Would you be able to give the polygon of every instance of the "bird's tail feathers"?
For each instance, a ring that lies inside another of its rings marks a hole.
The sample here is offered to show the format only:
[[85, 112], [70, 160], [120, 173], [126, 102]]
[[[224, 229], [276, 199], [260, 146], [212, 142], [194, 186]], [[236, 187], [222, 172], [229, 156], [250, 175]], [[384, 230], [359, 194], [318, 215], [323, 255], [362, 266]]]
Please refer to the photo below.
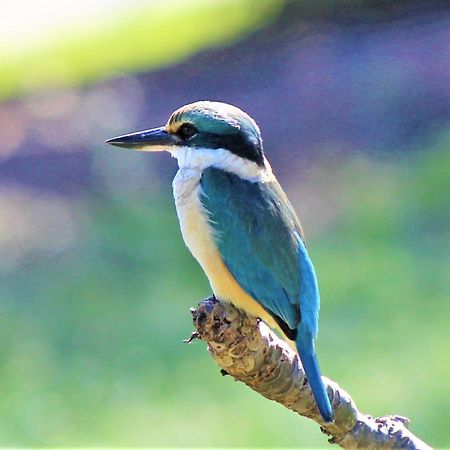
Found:
[[324, 421], [328, 423], [334, 421], [334, 413], [324, 384], [321, 377], [321, 374], [317, 358], [315, 352], [313, 338], [311, 334], [307, 332], [303, 332], [300, 327], [296, 341], [296, 346], [309, 384], [321, 415]]

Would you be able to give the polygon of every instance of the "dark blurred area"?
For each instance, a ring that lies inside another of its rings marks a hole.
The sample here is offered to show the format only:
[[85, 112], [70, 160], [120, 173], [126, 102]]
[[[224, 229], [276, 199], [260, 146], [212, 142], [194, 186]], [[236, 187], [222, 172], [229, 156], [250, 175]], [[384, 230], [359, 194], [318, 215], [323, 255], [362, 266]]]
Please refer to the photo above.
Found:
[[[172, 111], [185, 103], [206, 99], [232, 103], [250, 113], [262, 129], [266, 154], [301, 217], [319, 277], [322, 295], [321, 329], [318, 347], [324, 373], [350, 391], [361, 410], [375, 415], [400, 414], [410, 417], [413, 431], [433, 446], [450, 445], [447, 429], [450, 396], [448, 350], [449, 237], [450, 117], [450, 6], [445, 1], [327, 1], [268, 2], [266, 19], [236, 35], [151, 70], [144, 66], [86, 82], [81, 78], [68, 86], [13, 93], [0, 102], [0, 376], [3, 394], [0, 403], [0, 445], [26, 445], [253, 446], [326, 446], [325, 440], [315, 426], [254, 395], [247, 389], [222, 378], [201, 344], [185, 347], [180, 343], [191, 331], [188, 307], [210, 294], [206, 280], [182, 244], [169, 188], [177, 164], [165, 155], [146, 155], [109, 148], [102, 142], [115, 135], [164, 124]], [[242, 14], [251, 15], [256, 2], [241, 1]], [[164, 48], [168, 34], [147, 44]], [[184, 38], [180, 24], [180, 36], [171, 37], [171, 45]], [[193, 1], [191, 19], [199, 5]]]

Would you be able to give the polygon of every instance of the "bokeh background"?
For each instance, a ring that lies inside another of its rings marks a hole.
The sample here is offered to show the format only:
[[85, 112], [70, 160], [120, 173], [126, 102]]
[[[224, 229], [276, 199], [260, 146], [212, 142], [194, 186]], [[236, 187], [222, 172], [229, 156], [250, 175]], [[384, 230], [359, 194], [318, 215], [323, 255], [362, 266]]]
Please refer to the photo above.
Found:
[[222, 446], [311, 447], [328, 445], [317, 426], [266, 400], [230, 378], [222, 377], [200, 341], [188, 346], [181, 343], [193, 331], [188, 308], [210, 294], [207, 281], [181, 241], [170, 186], [177, 164], [166, 155], [139, 154], [105, 146], [105, 137], [164, 124], [172, 110], [188, 102], [204, 99], [230, 102], [249, 112], [262, 127], [267, 156], [301, 217], [320, 283], [322, 297], [321, 330], [317, 345], [323, 372], [349, 390], [362, 411], [375, 415], [402, 414], [412, 419], [412, 430], [435, 447], [449, 445], [450, 376], [449, 340], [450, 136], [450, 9], [445, 1], [304, 0], [300, 1], [239, 0], [196, 1], [42, 0], [2, 0], [0, 9], [0, 446]]

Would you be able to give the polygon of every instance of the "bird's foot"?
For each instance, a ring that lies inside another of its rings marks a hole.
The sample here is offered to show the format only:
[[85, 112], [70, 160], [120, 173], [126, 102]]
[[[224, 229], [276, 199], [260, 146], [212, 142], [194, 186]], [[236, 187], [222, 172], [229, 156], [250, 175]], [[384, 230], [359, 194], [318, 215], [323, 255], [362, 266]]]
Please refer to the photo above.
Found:
[[182, 342], [186, 344], [189, 344], [196, 339], [201, 339], [201, 338], [200, 334], [196, 331], [194, 331], [189, 338], [183, 340]]

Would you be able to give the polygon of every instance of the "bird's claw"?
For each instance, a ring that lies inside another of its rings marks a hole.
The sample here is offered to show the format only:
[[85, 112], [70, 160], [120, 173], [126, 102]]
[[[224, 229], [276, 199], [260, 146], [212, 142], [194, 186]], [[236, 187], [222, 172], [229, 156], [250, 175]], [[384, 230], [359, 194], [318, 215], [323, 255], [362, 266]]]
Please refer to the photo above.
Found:
[[186, 344], [188, 344], [192, 343], [193, 340], [197, 339], [201, 339], [201, 338], [200, 334], [196, 331], [194, 331], [189, 338], [183, 340], [182, 342]]

